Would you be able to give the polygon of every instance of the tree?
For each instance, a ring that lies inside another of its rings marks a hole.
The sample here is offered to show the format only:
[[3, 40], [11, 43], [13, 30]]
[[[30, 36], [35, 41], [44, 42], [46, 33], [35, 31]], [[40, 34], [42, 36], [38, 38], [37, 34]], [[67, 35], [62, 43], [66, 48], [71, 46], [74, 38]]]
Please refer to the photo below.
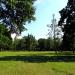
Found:
[[50, 38], [44, 39], [42, 38], [38, 40], [38, 50], [41, 51], [50, 51], [55, 49], [52, 47], [54, 47], [53, 44], [54, 42], [52, 38]]
[[[49, 32], [48, 35], [49, 35], [49, 37], [48, 40], [50, 40], [49, 42], [51, 42], [51, 40], [52, 40], [52, 49], [54, 49], [55, 51], [57, 51], [58, 44], [60, 41], [57, 40], [60, 40], [61, 37], [63, 36], [61, 35], [62, 32], [60, 27], [58, 27], [57, 20], [55, 19], [55, 14], [52, 15], [53, 16], [52, 23], [46, 26], [49, 28]], [[52, 38], [52, 39], [51, 39]]]
[[59, 22], [58, 25], [61, 26], [64, 33], [62, 44], [62, 49], [67, 50], [73, 50], [73, 47], [75, 35], [75, 0], [68, 0], [67, 6], [60, 11], [60, 13], [61, 17]]
[[[19, 33], [20, 35], [22, 31], [25, 30], [24, 24], [25, 25], [27, 21], [29, 23], [33, 20], [35, 20], [34, 13], [35, 15], [35, 7], [33, 5], [35, 1], [36, 0], [0, 0], [0, 23], [1, 21], [0, 30], [0, 35], [1, 33], [0, 37], [0, 44], [1, 44], [1, 42], [5, 41], [6, 40], [11, 39], [10, 35], [11, 33], [15, 33], [19, 35]], [[0, 45], [0, 46], [4, 47], [2, 45]], [[5, 38], [5, 40], [2, 39]], [[6, 26], [2, 26], [3, 25], [4, 25]], [[4, 27], [4, 29], [2, 28]], [[5, 44], [4, 42], [3, 44]]]
[[46, 39], [41, 38], [41, 39], [38, 40], [38, 50], [41, 51], [43, 50], [44, 52], [46, 49]]
[[21, 33], [24, 29], [25, 27], [24, 26], [26, 22], [31, 22], [31, 20], [35, 20], [34, 13], [35, 15], [35, 9], [33, 5], [35, 1], [36, 0], [0, 0], [0, 21], [1, 19], [3, 24], [4, 23], [8, 28], [9, 26], [9, 28], [11, 32], [15, 32], [15, 33], [19, 34], [19, 31]]
[[29, 33], [27, 37], [25, 37], [26, 43], [25, 41], [26, 45], [26, 50], [30, 50], [28, 51], [32, 50], [35, 50], [36, 48], [37, 42], [34, 36], [33, 35], [29, 35]]
[[47, 51], [52, 50], [54, 50], [53, 46], [54, 42], [52, 38], [47, 38], [46, 41], [46, 49]]
[[7, 50], [5, 49], [9, 50], [11, 47], [11, 41], [12, 43], [11, 38], [8, 31], [4, 25], [0, 24], [0, 50]]
[[[28, 33], [28, 36], [24, 36], [23, 38], [19, 40], [20, 39], [16, 40], [15, 39], [14, 46], [14, 47], [16, 50], [23, 50], [32, 51], [30, 50], [35, 51], [36, 50], [37, 42], [37, 41], [33, 35], [29, 35]], [[15, 48], [15, 47], [16, 47], [17, 48]]]

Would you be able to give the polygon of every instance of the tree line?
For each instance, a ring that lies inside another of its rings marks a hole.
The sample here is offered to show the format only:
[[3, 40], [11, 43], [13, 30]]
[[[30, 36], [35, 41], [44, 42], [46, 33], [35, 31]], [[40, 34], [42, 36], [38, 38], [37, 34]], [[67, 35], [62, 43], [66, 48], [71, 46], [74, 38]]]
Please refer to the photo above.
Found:
[[[60, 45], [60, 39], [57, 38], [55, 39], [55, 43], [54, 43], [54, 40], [52, 38], [47, 38], [48, 39], [40, 38], [40, 39], [36, 40], [36, 38], [33, 35], [30, 35], [28, 34], [28, 36], [25, 36], [22, 39], [17, 39], [15, 38], [14, 41], [12, 41], [11, 37], [9, 37], [10, 35], [9, 31], [5, 27], [4, 25], [0, 25], [0, 30], [1, 32], [0, 32], [0, 49], [1, 51], [4, 51], [4, 50], [19, 51], [22, 50], [22, 51], [25, 51], [26, 50], [26, 51], [50, 51], [50, 50], [54, 50], [57, 49], [59, 46]], [[54, 48], [56, 48], [54, 49]], [[55, 47], [54, 47], [55, 46]]]

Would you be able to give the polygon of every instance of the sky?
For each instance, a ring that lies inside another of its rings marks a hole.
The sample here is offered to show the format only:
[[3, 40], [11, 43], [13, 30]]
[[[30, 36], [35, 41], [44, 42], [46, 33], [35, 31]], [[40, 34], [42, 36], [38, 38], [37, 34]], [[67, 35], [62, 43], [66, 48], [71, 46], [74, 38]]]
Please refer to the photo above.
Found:
[[48, 28], [47, 25], [50, 24], [51, 24], [52, 16], [54, 13], [55, 15], [56, 20], [57, 18], [57, 23], [59, 21], [60, 17], [59, 11], [67, 5], [67, 1], [69, 0], [37, 0], [34, 5], [36, 9], [35, 13], [36, 21], [32, 21], [30, 24], [26, 24], [25, 27], [29, 30], [22, 32], [22, 36], [27, 36], [29, 34], [33, 35], [33, 37], [34, 35], [36, 39], [43, 38], [47, 38], [48, 36], [47, 37], [48, 32]]

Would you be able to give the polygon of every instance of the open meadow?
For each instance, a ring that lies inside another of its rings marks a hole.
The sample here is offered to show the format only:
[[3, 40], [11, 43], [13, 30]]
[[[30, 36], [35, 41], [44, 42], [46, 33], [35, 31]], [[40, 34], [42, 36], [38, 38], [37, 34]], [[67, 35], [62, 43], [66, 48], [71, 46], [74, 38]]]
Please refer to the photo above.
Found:
[[55, 54], [55, 52], [0, 52], [0, 75], [75, 75], [75, 55], [72, 54], [68, 52], [69, 53], [59, 53]]

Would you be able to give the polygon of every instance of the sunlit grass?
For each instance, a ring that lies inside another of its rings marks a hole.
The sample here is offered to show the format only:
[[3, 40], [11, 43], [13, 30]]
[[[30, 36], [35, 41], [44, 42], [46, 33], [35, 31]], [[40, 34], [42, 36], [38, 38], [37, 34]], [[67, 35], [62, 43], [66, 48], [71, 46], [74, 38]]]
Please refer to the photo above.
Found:
[[[75, 61], [71, 61], [67, 62], [65, 61], [60, 61], [60, 62], [55, 59], [53, 59], [57, 61], [49, 61], [50, 57], [57, 55], [55, 56], [58, 56], [58, 54], [56, 55], [55, 52], [0, 52], [0, 75], [75, 75]], [[42, 60], [39, 62], [37, 61]], [[2, 58], [3, 56], [3, 60]], [[22, 59], [23, 57], [23, 61]], [[13, 58], [10, 58], [11, 57]], [[44, 58], [46, 59], [43, 59]]]

